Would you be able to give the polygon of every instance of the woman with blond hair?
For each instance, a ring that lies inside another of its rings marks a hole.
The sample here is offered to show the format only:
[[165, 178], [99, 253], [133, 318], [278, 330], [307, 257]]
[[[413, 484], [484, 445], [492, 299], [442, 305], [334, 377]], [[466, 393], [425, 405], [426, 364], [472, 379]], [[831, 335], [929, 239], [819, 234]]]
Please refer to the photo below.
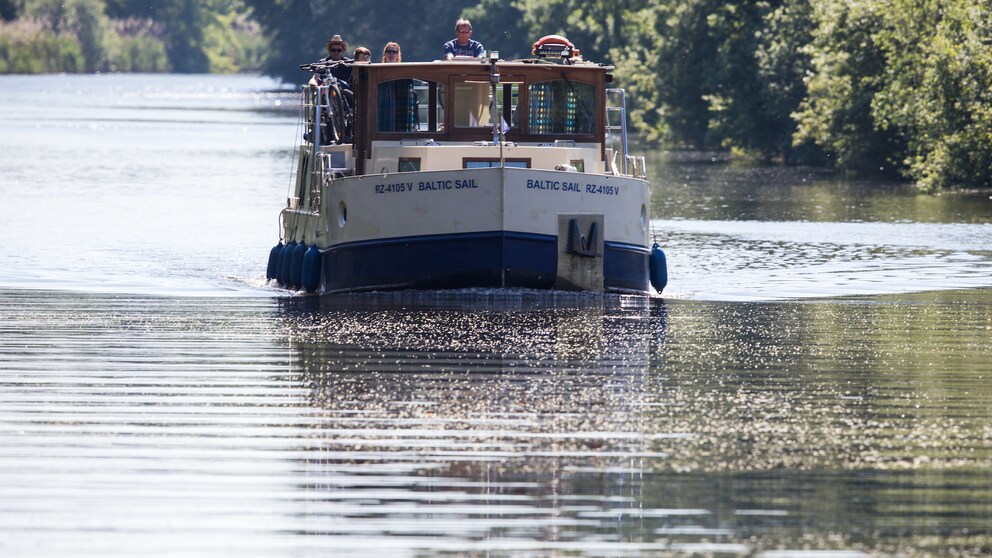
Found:
[[402, 62], [402, 55], [400, 45], [395, 42], [388, 42], [383, 49], [382, 58], [382, 63], [397, 63]]

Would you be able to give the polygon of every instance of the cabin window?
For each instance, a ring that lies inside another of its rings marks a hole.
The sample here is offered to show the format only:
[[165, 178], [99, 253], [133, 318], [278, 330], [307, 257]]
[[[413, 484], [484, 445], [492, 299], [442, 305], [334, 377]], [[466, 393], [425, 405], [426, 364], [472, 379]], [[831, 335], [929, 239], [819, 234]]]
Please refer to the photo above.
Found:
[[398, 172], [416, 172], [421, 170], [421, 158], [416, 158], [400, 157], [398, 161]]
[[[500, 167], [500, 158], [463, 158], [463, 168], [467, 169], [484, 168], [491, 168]], [[505, 158], [503, 164], [504, 167], [522, 168], [530, 168], [531, 162], [530, 158]]]
[[518, 110], [519, 94], [520, 85], [517, 83], [503, 85], [501, 109], [503, 121], [510, 129], [517, 129], [519, 126], [519, 119], [520, 115]]
[[570, 165], [575, 168], [577, 172], [585, 172], [584, 165], [584, 159], [570, 159]]
[[444, 117], [441, 102], [443, 95], [443, 86], [439, 83], [415, 79], [399, 79], [379, 83], [377, 87], [377, 132], [435, 132], [440, 130]]
[[[453, 125], [457, 128], [492, 128], [491, 108], [492, 92], [487, 76], [479, 76], [476, 80], [454, 83]], [[504, 131], [518, 126], [518, 117], [517, 106], [519, 98], [519, 91], [522, 78], [518, 76], [505, 76], [504, 80], [497, 92], [498, 110], [502, 117]], [[513, 83], [509, 80], [520, 80]]]
[[454, 116], [453, 125], [457, 128], [491, 127], [492, 123], [490, 117], [491, 103], [490, 86], [488, 82], [462, 82], [453, 84], [454, 94], [453, 104]]
[[528, 89], [528, 125], [530, 134], [549, 135], [569, 134], [582, 135], [594, 134], [595, 129], [596, 90], [593, 85], [572, 80], [562, 79], [531, 84]]

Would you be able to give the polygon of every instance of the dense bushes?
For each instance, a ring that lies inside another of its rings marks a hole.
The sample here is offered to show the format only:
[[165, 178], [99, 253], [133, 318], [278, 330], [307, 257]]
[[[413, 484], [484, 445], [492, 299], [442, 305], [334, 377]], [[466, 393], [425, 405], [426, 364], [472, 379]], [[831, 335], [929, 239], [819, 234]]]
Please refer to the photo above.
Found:
[[18, 4], [7, 3], [2, 15], [11, 21], [0, 21], [0, 73], [85, 72], [106, 71], [159, 72], [168, 71], [191, 72], [230, 72], [259, 70], [266, 43], [260, 27], [247, 18], [243, 4], [236, 0], [171, 0], [152, 3], [133, 0], [26, 0]]
[[78, 41], [74, 36], [67, 34], [57, 34], [46, 30], [41, 22], [31, 19], [24, 19], [13, 22], [0, 22], [0, 73], [36, 73], [56, 71], [61, 72], [84, 72], [85, 64], [83, 54]]

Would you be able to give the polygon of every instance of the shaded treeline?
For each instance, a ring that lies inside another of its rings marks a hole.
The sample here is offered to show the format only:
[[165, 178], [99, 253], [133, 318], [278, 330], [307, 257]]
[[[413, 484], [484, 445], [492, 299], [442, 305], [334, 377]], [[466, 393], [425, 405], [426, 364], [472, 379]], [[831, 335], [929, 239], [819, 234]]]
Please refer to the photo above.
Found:
[[[505, 58], [529, 56], [530, 45], [541, 36], [554, 33], [569, 36], [587, 59], [615, 64], [618, 84], [627, 90], [631, 123], [647, 140], [675, 148], [728, 150], [741, 157], [790, 163], [828, 164], [854, 171], [900, 174], [930, 191], [950, 187], [992, 187], [992, 0], [483, 0], [456, 2], [396, 0], [368, 0], [359, 4], [337, 0], [162, 0], [0, 0], [0, 16], [7, 19], [60, 6], [64, 12], [102, 11], [116, 26], [118, 37], [149, 36], [153, 61], [159, 48], [168, 70], [182, 71], [222, 71], [256, 68], [294, 83], [306, 78], [298, 66], [325, 55], [323, 44], [332, 34], [341, 34], [353, 47], [368, 46], [377, 60], [386, 41], [400, 42], [405, 62], [438, 59], [443, 41], [453, 37], [454, 20], [462, 14], [473, 21], [476, 39]], [[218, 38], [219, 29], [231, 31], [237, 23], [261, 26], [268, 48], [255, 45], [256, 64], [232, 61], [230, 44], [259, 33]], [[52, 36], [47, 53], [75, 36], [77, 66], [59, 71], [97, 70], [85, 36], [64, 26]], [[0, 61], [4, 58], [3, 44], [13, 23], [0, 28]]]
[[[616, 64], [619, 83], [628, 90], [632, 124], [649, 139], [673, 147], [729, 150], [737, 155], [772, 162], [830, 164], [853, 171], [900, 174], [930, 191], [953, 186], [992, 188], [992, 0], [480, 0], [459, 10], [474, 22], [476, 38], [505, 57], [528, 56], [531, 43], [542, 35], [556, 33], [568, 36], [588, 59]], [[451, 37], [457, 3], [369, 0], [357, 6], [345, 1], [245, 0], [272, 39], [266, 71], [293, 80], [296, 63], [322, 54], [320, 43], [332, 33], [342, 33], [353, 45], [364, 44], [376, 51], [389, 39], [402, 43], [405, 61], [437, 59], [442, 41]]]

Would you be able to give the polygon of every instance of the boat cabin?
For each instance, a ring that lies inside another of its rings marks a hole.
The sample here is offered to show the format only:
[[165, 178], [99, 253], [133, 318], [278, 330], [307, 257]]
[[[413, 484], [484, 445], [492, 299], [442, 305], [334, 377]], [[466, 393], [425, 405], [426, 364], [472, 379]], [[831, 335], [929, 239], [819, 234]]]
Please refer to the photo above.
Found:
[[473, 59], [459, 59], [419, 63], [373, 64], [356, 63], [352, 67], [351, 91], [340, 94], [333, 91], [321, 96], [324, 112], [344, 112], [336, 117], [346, 130], [318, 146], [330, 158], [327, 167], [344, 176], [505, 166], [643, 177], [643, 159], [627, 158], [623, 90], [609, 88], [612, 67], [588, 62], [553, 63], [538, 59], [512, 61]]

